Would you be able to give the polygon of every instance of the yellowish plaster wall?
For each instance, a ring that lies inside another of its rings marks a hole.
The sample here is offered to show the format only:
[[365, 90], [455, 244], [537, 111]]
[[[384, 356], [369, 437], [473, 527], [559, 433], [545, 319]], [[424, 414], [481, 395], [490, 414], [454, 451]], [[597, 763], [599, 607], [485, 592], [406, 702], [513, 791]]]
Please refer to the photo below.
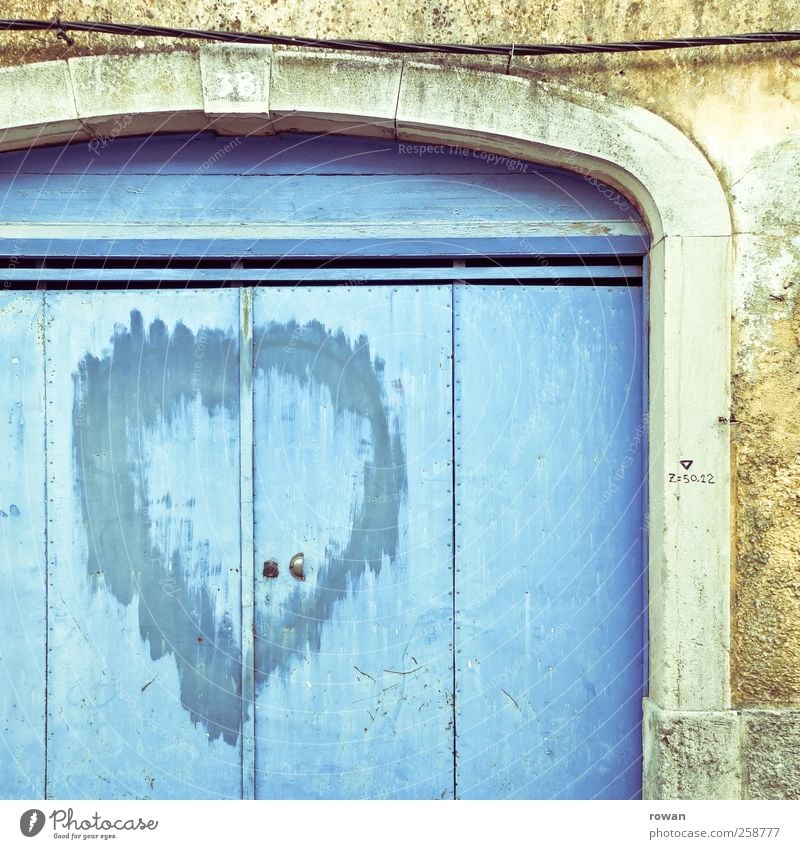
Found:
[[[756, 287], [741, 322], [756, 321], [763, 327], [751, 365], [740, 368], [734, 379], [734, 404], [739, 424], [735, 425], [735, 450], [738, 469], [737, 516], [737, 565], [734, 588], [734, 701], [739, 706], [796, 706], [800, 701], [800, 477], [800, 305], [796, 297], [800, 251], [796, 234], [793, 245], [778, 244], [776, 239], [757, 256], [760, 261], [771, 249], [791, 257], [777, 281]], [[765, 258], [767, 274], [771, 269]]]
[[[800, 706], [800, 309], [797, 298], [800, 254], [800, 44], [714, 48], [611, 56], [517, 58], [510, 72], [542, 79], [553, 79], [646, 107], [676, 125], [703, 150], [718, 174], [729, 198], [736, 232], [734, 302], [734, 442], [736, 457], [734, 551], [733, 652], [734, 704], [738, 706]], [[0, 0], [1, 17], [130, 22], [193, 28], [253, 31], [322, 38], [485, 43], [626, 40], [800, 28], [800, 8], [794, 0], [749, 0], [738, 4], [723, 0], [665, 0], [656, 4], [627, 0], [414, 0], [410, 2], [351, 0], [336, 4], [320, 0], [250, 3], [239, 0], [164, 2], [158, 5], [140, 0], [121, 2]], [[196, 42], [74, 34], [76, 45], [69, 47], [52, 33], [0, 34], [0, 66], [99, 53], [144, 51], [165, 48], [195, 49]], [[435, 59], [506, 71], [506, 59]]]

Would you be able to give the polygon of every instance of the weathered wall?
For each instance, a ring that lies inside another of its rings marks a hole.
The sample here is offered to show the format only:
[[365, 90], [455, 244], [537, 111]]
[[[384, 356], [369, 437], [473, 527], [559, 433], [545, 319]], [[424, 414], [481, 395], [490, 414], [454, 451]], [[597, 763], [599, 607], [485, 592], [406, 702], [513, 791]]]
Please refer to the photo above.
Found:
[[[557, 3], [534, 0], [475, 0], [465, 3], [454, 0], [390, 2], [386, 0], [351, 0], [336, 5], [323, 0], [294, 0], [290, 3], [253, 4], [237, 0], [196, 0], [186, 3], [166, 2], [157, 8], [144, 0], [125, 2], [82, 0], [47, 2], [40, 0], [5, 0], [0, 6], [4, 17], [111, 21], [238, 31], [258, 31], [321, 38], [389, 39], [399, 41], [480, 42], [484, 43], [556, 41], [563, 40], [600, 41], [715, 33], [789, 29], [796, 21], [796, 5], [790, 0], [753, 0], [735, 5], [719, 0], [662, 0], [656, 5], [638, 0], [567, 0]], [[28, 50], [25, 41], [18, 48]]]
[[[675, 124], [706, 153], [728, 194], [735, 227], [734, 338], [734, 440], [736, 459], [734, 550], [733, 706], [759, 708], [800, 707], [800, 308], [797, 298], [800, 209], [796, 191], [800, 170], [800, 44], [713, 48], [616, 56], [548, 57], [514, 61], [512, 73], [565, 82], [643, 106]], [[634, 0], [547, 2], [541, 0], [381, 3], [353, 0], [341, 5], [312, 0], [256, 6], [240, 1], [167, 3], [158, 11], [144, 1], [47, 3], [28, 0], [0, 0], [0, 16], [108, 20], [201, 28], [270, 32], [309, 37], [474, 42], [600, 41], [791, 29], [800, 27], [800, 12], [794, 0], [753, 0], [737, 5], [723, 0], [667, 0], [656, 7]], [[97, 53], [147, 51], [171, 44], [177, 49], [195, 49], [196, 43], [75, 34], [72, 48], [51, 33], [0, 35], [0, 64], [9, 65]], [[505, 59], [442, 60], [506, 71]], [[752, 765], [747, 775], [762, 774]], [[753, 795], [771, 795], [762, 787]]]

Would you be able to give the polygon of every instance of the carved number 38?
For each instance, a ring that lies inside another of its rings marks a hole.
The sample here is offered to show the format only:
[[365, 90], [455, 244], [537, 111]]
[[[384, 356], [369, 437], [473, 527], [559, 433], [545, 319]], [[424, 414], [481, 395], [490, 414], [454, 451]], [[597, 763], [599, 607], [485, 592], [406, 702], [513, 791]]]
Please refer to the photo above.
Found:
[[255, 96], [257, 92], [256, 75], [250, 72], [217, 72], [216, 76], [218, 84], [218, 96], [223, 98], [233, 96], [239, 99], [244, 99]]

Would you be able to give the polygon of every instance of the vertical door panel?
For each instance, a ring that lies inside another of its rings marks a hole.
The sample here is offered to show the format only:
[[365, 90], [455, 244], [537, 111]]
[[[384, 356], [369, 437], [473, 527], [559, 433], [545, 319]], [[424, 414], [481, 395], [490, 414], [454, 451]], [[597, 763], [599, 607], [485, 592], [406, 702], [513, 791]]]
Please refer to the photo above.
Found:
[[[412, 288], [261, 289], [254, 297], [255, 542], [256, 554], [256, 793], [259, 798], [453, 797], [452, 627], [451, 287]], [[290, 559], [304, 552], [304, 581], [289, 574]], [[277, 562], [278, 577], [263, 577], [265, 561]]]
[[641, 783], [641, 709], [643, 662], [643, 440], [641, 354], [641, 289], [458, 286], [455, 293], [456, 385], [456, 497], [457, 795], [463, 798], [627, 798], [639, 795]]
[[0, 299], [0, 486], [0, 649], [0, 798], [35, 798], [44, 796], [45, 737], [45, 604], [44, 375], [42, 293], [2, 293]]
[[241, 792], [240, 702], [241, 596], [239, 553], [239, 443], [238, 292], [229, 290], [196, 292], [57, 293], [47, 295], [49, 546], [48, 794], [55, 798], [178, 798], [239, 797]]

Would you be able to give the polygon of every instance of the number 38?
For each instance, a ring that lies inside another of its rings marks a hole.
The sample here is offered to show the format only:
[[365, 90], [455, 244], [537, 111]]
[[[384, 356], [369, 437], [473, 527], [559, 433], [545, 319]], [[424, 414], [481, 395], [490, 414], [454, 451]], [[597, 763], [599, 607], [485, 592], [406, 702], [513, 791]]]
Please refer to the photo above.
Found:
[[257, 83], [255, 73], [244, 71], [242, 72], [217, 72], [216, 77], [218, 85], [218, 96], [223, 98], [233, 96], [239, 99], [245, 99], [257, 95]]

